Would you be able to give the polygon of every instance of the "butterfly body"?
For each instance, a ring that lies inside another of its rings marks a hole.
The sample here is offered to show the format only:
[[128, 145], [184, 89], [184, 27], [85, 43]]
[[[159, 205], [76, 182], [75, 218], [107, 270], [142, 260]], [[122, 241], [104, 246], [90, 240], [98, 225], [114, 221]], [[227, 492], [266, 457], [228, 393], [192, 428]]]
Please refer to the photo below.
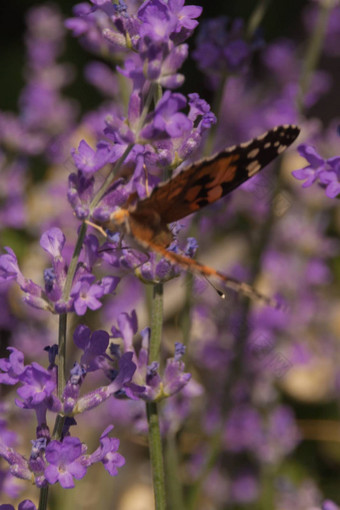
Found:
[[129, 234], [142, 247], [156, 252], [173, 263], [177, 264], [193, 272], [209, 276], [216, 276], [224, 281], [227, 285], [248, 295], [256, 298], [263, 297], [249, 286], [226, 276], [221, 273], [190, 258], [167, 250], [173, 238], [168, 225], [185, 217], [215, 202], [232, 191], [257, 173], [266, 166], [287, 148], [297, 137], [299, 133], [299, 127], [292, 125], [283, 125], [275, 128], [248, 142], [228, 148], [215, 156], [197, 162], [189, 166], [167, 181], [155, 187], [149, 197], [138, 201], [136, 194], [130, 196], [125, 206], [112, 213], [109, 220], [104, 226], [110, 230], [121, 230]]

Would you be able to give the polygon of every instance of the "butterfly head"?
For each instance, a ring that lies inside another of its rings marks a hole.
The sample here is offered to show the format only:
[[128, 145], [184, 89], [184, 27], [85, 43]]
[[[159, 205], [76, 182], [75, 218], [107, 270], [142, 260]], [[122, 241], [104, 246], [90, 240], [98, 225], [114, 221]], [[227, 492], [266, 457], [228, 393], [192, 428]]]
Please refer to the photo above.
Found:
[[108, 220], [105, 225], [105, 228], [113, 232], [119, 231], [123, 231], [129, 233], [129, 211], [123, 208], [119, 208], [112, 212]]

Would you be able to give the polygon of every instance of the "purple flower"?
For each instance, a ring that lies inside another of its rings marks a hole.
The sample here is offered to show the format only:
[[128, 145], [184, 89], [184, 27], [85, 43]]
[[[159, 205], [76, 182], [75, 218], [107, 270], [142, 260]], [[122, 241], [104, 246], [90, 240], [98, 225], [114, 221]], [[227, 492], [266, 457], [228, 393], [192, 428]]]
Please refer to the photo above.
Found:
[[76, 362], [73, 367], [70, 371], [70, 375], [69, 379], [66, 384], [63, 394], [63, 399], [64, 405], [63, 409], [66, 414], [70, 414], [73, 410], [79, 396], [81, 386], [84, 381], [86, 374], [86, 370], [83, 366]]
[[53, 374], [42, 367], [38, 363], [34, 362], [30, 365], [27, 365], [25, 370], [20, 379], [23, 384], [18, 390], [18, 394], [24, 401], [20, 404], [25, 406], [27, 408], [35, 408], [51, 397], [56, 385]]
[[48, 445], [45, 453], [46, 459], [49, 464], [45, 469], [45, 476], [48, 482], [52, 484], [59, 482], [62, 487], [66, 489], [75, 487], [73, 478], [80, 480], [85, 476], [87, 470], [84, 464], [83, 454], [84, 454], [82, 442], [78, 438], [74, 437], [66, 437], [62, 442], [55, 440], [51, 441]]
[[25, 290], [27, 286], [27, 281], [22, 274], [19, 268], [17, 258], [14, 252], [11, 248], [8, 247], [6, 248], [7, 254], [0, 256], [0, 282], [5, 281], [16, 280], [20, 287]]
[[95, 86], [98, 90], [109, 97], [115, 97], [119, 92], [117, 76], [114, 74], [109, 66], [99, 61], [95, 61], [90, 63], [86, 66], [85, 73], [88, 82]]
[[82, 349], [84, 352], [81, 358], [82, 365], [86, 367], [86, 371], [88, 372], [96, 370], [100, 367], [100, 360], [104, 355], [109, 343], [109, 336], [107, 332], [102, 330], [98, 330], [93, 332], [85, 325], [78, 325], [73, 334], [74, 341], [78, 348]]
[[[37, 510], [37, 508], [33, 502], [30, 500], [26, 499], [21, 502], [20, 502], [18, 506], [18, 510]], [[8, 504], [1, 504], [0, 506], [0, 510], [15, 510], [15, 509], [12, 505]]]
[[184, 347], [180, 344], [176, 342], [175, 358], [171, 358], [167, 360], [166, 366], [163, 377], [159, 374], [159, 364], [154, 362], [149, 365], [149, 342], [150, 332], [149, 328], [145, 328], [141, 333], [142, 337], [142, 346], [137, 355], [134, 349], [132, 341], [134, 336], [138, 329], [136, 313], [133, 311], [130, 317], [127, 313], [119, 314], [118, 321], [119, 328], [112, 327], [112, 332], [114, 337], [121, 337], [124, 341], [124, 350], [128, 351], [132, 356], [137, 366], [131, 385], [126, 387], [127, 395], [131, 398], [142, 398], [150, 401], [167, 397], [178, 392], [189, 382], [191, 375], [184, 372], [184, 364], [180, 359], [184, 353]]
[[122, 355], [118, 363], [119, 369], [112, 383], [107, 386], [102, 386], [80, 398], [73, 410], [74, 414], [81, 413], [96, 407], [120, 390], [125, 389], [125, 385], [129, 385], [137, 366], [132, 362], [133, 353], [127, 352]]
[[202, 23], [200, 29], [197, 39], [197, 49], [192, 53], [195, 59], [199, 68], [206, 74], [211, 86], [216, 88], [226, 71], [237, 72], [243, 71], [253, 51], [258, 48], [260, 42], [256, 40], [250, 43], [246, 40], [244, 28], [244, 24], [242, 19], [235, 19], [231, 24], [226, 16], [209, 20]]
[[100, 445], [94, 453], [88, 456], [88, 461], [90, 465], [96, 462], [102, 462], [105, 468], [111, 476], [116, 476], [118, 473], [118, 468], [122, 467], [125, 463], [125, 458], [120, 454], [117, 451], [119, 447], [119, 439], [107, 437], [113, 428], [112, 424], [105, 429], [100, 438]]
[[104, 167], [107, 163], [112, 162], [120, 156], [118, 154], [115, 158], [116, 149], [115, 147], [111, 147], [106, 143], [102, 142], [97, 145], [97, 149], [93, 150], [87, 143], [85, 140], [82, 140], [79, 145], [77, 150], [73, 149], [72, 153], [75, 165], [82, 173], [88, 177], [92, 175], [100, 169]]
[[79, 281], [75, 284], [72, 290], [71, 295], [74, 299], [73, 305], [76, 313], [81, 316], [85, 314], [88, 308], [95, 310], [99, 309], [103, 305], [99, 299], [103, 297], [104, 293], [103, 289], [100, 285], [96, 284], [91, 284], [87, 279]]
[[245, 471], [247, 472], [242, 472], [233, 477], [232, 481], [231, 492], [231, 497], [233, 501], [240, 504], [244, 504], [253, 502], [258, 497], [259, 491], [259, 483], [254, 473]]
[[259, 413], [256, 409], [243, 405], [236, 408], [231, 412], [226, 425], [225, 436], [226, 443], [231, 451], [238, 452], [247, 449], [252, 450], [262, 444], [263, 440], [262, 426]]
[[[74, 6], [73, 11], [75, 17], [66, 20], [65, 25], [68, 29], [72, 30], [74, 37], [81, 37], [81, 42], [89, 49], [95, 53], [101, 54], [104, 50], [109, 55], [112, 50], [112, 45], [104, 36], [103, 31], [111, 28], [111, 24], [109, 18], [105, 12], [105, 7], [109, 9], [110, 13], [113, 15], [115, 14], [113, 5], [107, 2], [103, 2], [100, 6], [94, 6], [83, 2]], [[123, 41], [123, 38], [118, 39]]]
[[173, 138], [181, 137], [183, 133], [188, 131], [192, 128], [192, 124], [185, 114], [178, 112], [186, 106], [186, 100], [183, 95], [166, 91], [161, 99], [158, 103], [152, 116], [152, 120], [142, 131], [141, 135], [146, 138], [152, 139]]
[[117, 328], [113, 326], [111, 329], [114, 338], [122, 338], [124, 342], [124, 350], [125, 352], [133, 350], [133, 338], [136, 333], [138, 329], [137, 315], [134, 309], [129, 316], [128, 312], [119, 314], [117, 321], [119, 327]]
[[322, 510], [339, 510], [338, 504], [337, 506], [333, 501], [329, 500], [325, 500], [322, 504]]
[[[165, 396], [170, 396], [178, 392], [188, 383], [191, 378], [191, 373], [184, 373], [185, 366], [183, 362], [175, 358], [173, 359], [169, 359], [167, 360], [163, 378], [163, 390]], [[177, 345], [175, 357], [179, 356]]]
[[321, 184], [326, 188], [325, 193], [330, 198], [336, 198], [340, 193], [340, 157], [336, 157], [332, 158], [328, 158], [327, 163], [329, 168], [327, 170], [320, 172], [319, 180]]
[[47, 443], [47, 437], [41, 437], [36, 440], [31, 440], [32, 446], [29, 462], [29, 466], [32, 471], [40, 478], [41, 474], [44, 471], [46, 464], [44, 457], [46, 447]]
[[0, 358], [0, 369], [3, 373], [0, 373], [0, 383], [5, 384], [13, 385], [17, 383], [20, 379], [25, 370], [24, 363], [24, 354], [20, 351], [13, 347], [9, 347], [8, 349], [10, 352], [9, 358]]
[[[184, 0], [169, 0], [168, 5], [171, 12], [177, 16], [178, 20], [176, 31], [176, 35], [181, 32], [185, 34], [185, 38], [187, 38], [198, 24], [198, 22], [195, 18], [199, 17], [202, 12], [202, 7], [193, 5], [184, 5]], [[178, 35], [175, 39], [178, 40]]]
[[26, 480], [32, 481], [32, 473], [29, 467], [27, 460], [21, 455], [14, 450], [14, 449], [7, 446], [0, 440], [0, 457], [7, 461], [10, 466], [10, 470], [13, 475], [19, 478]]
[[306, 158], [309, 163], [309, 165], [301, 169], [292, 172], [293, 176], [300, 180], [305, 180], [302, 186], [307, 187], [311, 185], [318, 180], [319, 184], [326, 190], [326, 195], [330, 198], [336, 198], [340, 193], [340, 157], [333, 157], [326, 160], [319, 156], [314, 147], [304, 144], [298, 147], [300, 155]]
[[301, 144], [298, 148], [299, 154], [307, 160], [309, 164], [305, 167], [301, 169], [293, 171], [292, 175], [299, 180], [306, 180], [301, 187], [308, 187], [312, 185], [319, 177], [321, 172], [326, 169], [326, 162], [316, 151], [313, 147], [306, 144]]
[[148, 0], [142, 4], [138, 12], [138, 17], [141, 21], [140, 32], [141, 37], [146, 38], [154, 42], [167, 44], [171, 33], [174, 32], [177, 25], [177, 17], [171, 13], [169, 8], [166, 4], [159, 0]]
[[85, 315], [87, 308], [94, 310], [99, 309], [102, 305], [100, 300], [103, 296], [114, 292], [121, 278], [115, 277], [107, 276], [97, 283], [92, 283], [95, 277], [89, 273], [83, 276], [74, 284], [71, 292], [71, 296], [73, 299], [73, 306], [77, 315]]
[[65, 236], [59, 228], [51, 228], [51, 229], [43, 233], [40, 240], [40, 245], [46, 252], [50, 254], [52, 258], [61, 258], [61, 253], [65, 244]]
[[78, 219], [81, 220], [87, 219], [89, 215], [89, 209], [90, 203], [94, 195], [94, 177], [87, 178], [82, 172], [78, 172], [77, 174], [73, 173], [69, 175], [68, 189], [67, 196], [68, 200], [73, 208]]
[[42, 296], [42, 291], [41, 287], [24, 277], [20, 270], [16, 256], [11, 248], [6, 248], [7, 254], [0, 256], [0, 283], [8, 281], [15, 280], [23, 291], [25, 292], [25, 296], [24, 301], [34, 307], [46, 310], [50, 308], [48, 303]]

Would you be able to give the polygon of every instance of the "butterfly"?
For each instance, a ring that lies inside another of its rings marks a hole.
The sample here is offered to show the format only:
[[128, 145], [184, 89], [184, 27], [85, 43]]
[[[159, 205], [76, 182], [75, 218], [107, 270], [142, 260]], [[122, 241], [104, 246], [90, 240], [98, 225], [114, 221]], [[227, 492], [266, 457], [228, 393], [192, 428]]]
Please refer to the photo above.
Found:
[[[247, 142], [230, 147], [219, 153], [209, 158], [201, 160], [187, 167], [175, 176], [154, 188], [150, 195], [146, 199], [138, 200], [137, 194], [132, 194], [128, 199], [125, 205], [112, 213], [109, 219], [103, 226], [110, 231], [120, 230], [130, 235], [142, 248], [153, 251], [171, 262], [191, 272], [207, 277], [216, 277], [223, 281], [226, 286], [251, 298], [259, 299], [273, 306], [273, 300], [261, 294], [251, 286], [226, 275], [189, 257], [174, 252], [167, 249], [173, 240], [173, 235], [168, 225], [181, 219], [215, 202], [229, 193], [253, 176], [266, 166], [294, 142], [300, 131], [296, 125], [284, 125], [278, 126]], [[221, 297], [225, 295], [220, 291]]]

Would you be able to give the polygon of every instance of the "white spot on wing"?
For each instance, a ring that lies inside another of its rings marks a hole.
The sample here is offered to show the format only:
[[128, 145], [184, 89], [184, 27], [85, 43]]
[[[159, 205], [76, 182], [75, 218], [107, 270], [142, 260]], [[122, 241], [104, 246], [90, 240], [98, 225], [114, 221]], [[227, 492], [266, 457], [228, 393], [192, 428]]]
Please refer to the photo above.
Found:
[[252, 161], [251, 163], [247, 165], [248, 177], [250, 177], [256, 173], [260, 170], [261, 166], [258, 161]]
[[252, 159], [256, 157], [260, 151], [260, 149], [258, 148], [256, 148], [252, 150], [248, 153], [248, 158]]
[[239, 147], [244, 148], [246, 148], [253, 142], [251, 141], [243, 143], [242, 142], [239, 146]]
[[278, 154], [280, 154], [288, 147], [285, 145], [280, 145], [277, 150]]

